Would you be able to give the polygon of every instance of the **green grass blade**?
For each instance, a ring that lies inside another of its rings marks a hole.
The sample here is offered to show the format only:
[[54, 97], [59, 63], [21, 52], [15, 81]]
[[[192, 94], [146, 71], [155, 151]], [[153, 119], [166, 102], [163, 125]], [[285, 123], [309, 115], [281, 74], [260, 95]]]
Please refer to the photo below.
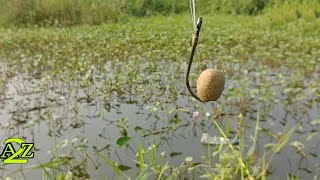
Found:
[[98, 152], [97, 151], [95, 152], [100, 158], [101, 156], [102, 160], [110, 166], [112, 167], [119, 177], [119, 179], [124, 179], [124, 177], [123, 173], [113, 161], [104, 156]]
[[280, 138], [279, 143], [273, 148], [273, 152], [276, 153], [277, 153], [287, 144], [295, 130], [297, 126], [296, 124], [295, 126], [284, 135]]
[[64, 165], [68, 164], [69, 160], [64, 159], [62, 160], [56, 160], [45, 163], [43, 163], [43, 164], [39, 162], [39, 165], [33, 166], [30, 168], [34, 169], [40, 169], [47, 168], [54, 169], [62, 171], [64, 170], [60, 168], [63, 164]]
[[144, 163], [144, 159], [141, 145], [139, 145], [138, 150], [139, 155], [138, 155], [140, 167], [141, 170], [143, 170], [145, 166]]
[[250, 157], [254, 155], [256, 147], [257, 139], [258, 139], [258, 135], [259, 131], [258, 132], [259, 128], [259, 120], [260, 120], [259, 116], [259, 112], [257, 112], [257, 120], [256, 124], [254, 137], [253, 139], [253, 143], [251, 147], [250, 148], [247, 153], [247, 157]]
[[168, 166], [168, 162], [166, 162], [166, 163], [162, 168], [157, 179], [157, 180], [161, 180], [161, 178], [164, 173], [170, 166]]
[[143, 169], [136, 178], [136, 180], [144, 180], [148, 179], [149, 173], [148, 174], [149, 168], [147, 167]]

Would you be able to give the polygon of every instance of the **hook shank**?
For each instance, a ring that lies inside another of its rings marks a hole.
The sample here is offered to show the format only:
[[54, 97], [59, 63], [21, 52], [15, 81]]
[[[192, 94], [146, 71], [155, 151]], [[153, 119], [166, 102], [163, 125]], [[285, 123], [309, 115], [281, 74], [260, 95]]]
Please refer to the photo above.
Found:
[[201, 102], [204, 102], [202, 101], [201, 101], [199, 97], [194, 93], [190, 86], [189, 81], [189, 75], [192, 64], [193, 59], [198, 42], [200, 31], [202, 24], [202, 17], [200, 17], [197, 22], [197, 29], [194, 35], [193, 34], [192, 43], [192, 49], [190, 57], [187, 71], [186, 76], [186, 83], [188, 91], [189, 91], [194, 98]]

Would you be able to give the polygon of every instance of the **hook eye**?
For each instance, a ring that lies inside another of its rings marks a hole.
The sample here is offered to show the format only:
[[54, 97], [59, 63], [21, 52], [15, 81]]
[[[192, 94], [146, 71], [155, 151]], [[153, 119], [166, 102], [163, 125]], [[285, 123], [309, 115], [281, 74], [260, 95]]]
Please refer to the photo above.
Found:
[[197, 21], [197, 27], [199, 30], [202, 24], [202, 17], [199, 17]]

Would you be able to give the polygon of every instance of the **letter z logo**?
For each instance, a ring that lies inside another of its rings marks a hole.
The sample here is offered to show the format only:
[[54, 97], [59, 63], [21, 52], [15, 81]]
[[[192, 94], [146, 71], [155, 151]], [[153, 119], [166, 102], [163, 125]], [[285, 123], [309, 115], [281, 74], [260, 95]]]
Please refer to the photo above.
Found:
[[[6, 164], [24, 164], [28, 162], [28, 158], [29, 159], [34, 157], [34, 152], [29, 153], [33, 147], [35, 145], [32, 143], [25, 143], [25, 141], [19, 138], [11, 138], [9, 139], [8, 139], [4, 142], [5, 146], [4, 150], [3, 151], [0, 156], [0, 159], [4, 159], [3, 163], [4, 162]], [[15, 150], [12, 144], [14, 142], [20, 145], [20, 147], [18, 151], [15, 151]]]

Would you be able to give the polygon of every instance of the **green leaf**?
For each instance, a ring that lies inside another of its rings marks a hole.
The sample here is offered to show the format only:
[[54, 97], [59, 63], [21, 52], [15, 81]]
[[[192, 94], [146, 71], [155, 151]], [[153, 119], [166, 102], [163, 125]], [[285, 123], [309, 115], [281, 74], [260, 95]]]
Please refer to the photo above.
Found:
[[200, 162], [196, 162], [192, 163], [193, 164], [189, 167], [194, 167], [203, 163]]
[[189, 162], [193, 161], [193, 157], [186, 157], [185, 160], [185, 162]]
[[177, 114], [175, 114], [173, 118], [169, 121], [171, 125], [172, 124], [176, 125], [182, 120], [179, 119]]
[[309, 123], [312, 125], [320, 125], [320, 119], [316, 119], [314, 120], [313, 120]]
[[299, 141], [294, 141], [290, 143], [290, 145], [296, 148], [304, 148], [304, 144]]
[[311, 132], [313, 133], [309, 133], [306, 137], [304, 141], [307, 142], [308, 142], [316, 135], [318, 134], [315, 132]]
[[73, 174], [71, 171], [68, 171], [65, 177], [65, 180], [72, 180]]
[[125, 171], [131, 169], [131, 167], [129, 166], [123, 165], [119, 165], [118, 167], [121, 171]]
[[121, 127], [121, 132], [122, 136], [127, 137], [128, 134], [127, 127]]
[[56, 180], [64, 180], [65, 179], [65, 175], [62, 173], [55, 177]]
[[267, 150], [269, 150], [276, 146], [276, 144], [274, 143], [268, 143], [264, 145], [264, 148]]
[[142, 127], [138, 126], [137, 125], [134, 129], [137, 134], [141, 134], [145, 131], [144, 130]]
[[67, 174], [62, 173], [55, 177], [56, 180], [72, 180], [72, 177], [73, 175], [71, 171], [68, 171]]
[[172, 157], [177, 156], [182, 154], [182, 152], [172, 152], [171, 154], [170, 152], [170, 157]]
[[126, 137], [121, 137], [117, 140], [116, 144], [117, 142], [117, 145], [122, 146], [129, 144], [128, 143], [131, 139], [131, 137], [125, 136]]
[[211, 176], [211, 175], [207, 173], [208, 174], [204, 174], [199, 177], [201, 178], [210, 178]]

